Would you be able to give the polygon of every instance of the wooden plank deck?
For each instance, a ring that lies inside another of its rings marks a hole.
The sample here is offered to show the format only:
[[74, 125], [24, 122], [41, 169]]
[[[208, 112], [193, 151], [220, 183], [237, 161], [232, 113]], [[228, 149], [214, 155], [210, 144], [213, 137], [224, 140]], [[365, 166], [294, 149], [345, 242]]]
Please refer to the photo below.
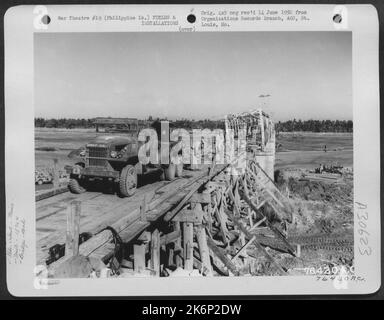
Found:
[[174, 190], [186, 184], [192, 179], [200, 173], [198, 172], [184, 171], [184, 178], [177, 179], [171, 182], [167, 181], [160, 181], [140, 187], [134, 196], [127, 198], [121, 198], [113, 194], [105, 194], [97, 192], [88, 192], [78, 195], [68, 193], [45, 199], [36, 203], [36, 245], [37, 255], [36, 253], [37, 264], [44, 264], [47, 257], [49, 248], [56, 244], [61, 244], [65, 243], [65, 231], [67, 211], [72, 201], [77, 200], [81, 201], [82, 205], [82, 212], [80, 220], [80, 232], [90, 232], [94, 234], [107, 226], [112, 225], [124, 217], [135, 217], [136, 210], [139, 208], [145, 195], [151, 197], [146, 201], [152, 201], [168, 195]]
[[[140, 188], [137, 193], [133, 197], [121, 199], [114, 195], [102, 195], [91, 198], [86, 198], [83, 204], [81, 222], [80, 232], [96, 232], [108, 225], [113, 227], [118, 233], [122, 232], [123, 238], [131, 238], [136, 233], [129, 229], [123, 232], [128, 227], [135, 229], [137, 226], [132, 226], [140, 217], [140, 205], [142, 204], [144, 196], [152, 192], [153, 196], [150, 200], [149, 210], [152, 210], [181, 190], [196, 179], [208, 174], [204, 171], [184, 171], [184, 178], [177, 179], [171, 182], [159, 182]], [[64, 210], [64, 214], [54, 215], [40, 220], [38, 228], [48, 224], [52, 227], [52, 219], [57, 230], [54, 232], [50, 231], [48, 237], [40, 237], [38, 240], [38, 262], [44, 262], [47, 255], [48, 248], [57, 243], [64, 243], [65, 235], [64, 224], [62, 220], [66, 215]], [[96, 249], [100, 254], [100, 247], [109, 242], [112, 236], [108, 230], [91, 238], [80, 246], [80, 254], [90, 256]], [[60, 264], [62, 259], [50, 265], [50, 268], [55, 269], [56, 265]], [[146, 226], [144, 223], [139, 229], [144, 230]], [[114, 205], [105, 205], [109, 200]]]

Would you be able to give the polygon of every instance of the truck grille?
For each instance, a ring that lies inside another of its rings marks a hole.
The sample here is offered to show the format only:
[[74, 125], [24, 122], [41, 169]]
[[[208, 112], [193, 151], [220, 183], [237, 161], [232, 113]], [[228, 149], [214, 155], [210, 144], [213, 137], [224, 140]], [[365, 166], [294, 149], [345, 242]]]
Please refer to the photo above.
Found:
[[88, 147], [88, 156], [90, 157], [89, 160], [89, 166], [106, 166], [107, 162], [107, 160], [103, 159], [94, 159], [94, 157], [97, 158], [107, 158], [108, 156], [108, 149], [104, 147]]

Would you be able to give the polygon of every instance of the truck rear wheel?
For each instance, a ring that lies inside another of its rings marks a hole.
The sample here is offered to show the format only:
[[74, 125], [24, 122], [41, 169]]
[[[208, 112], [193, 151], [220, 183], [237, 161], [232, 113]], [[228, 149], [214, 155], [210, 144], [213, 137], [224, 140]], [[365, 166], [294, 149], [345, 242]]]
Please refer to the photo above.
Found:
[[183, 175], [183, 164], [182, 163], [175, 165], [176, 167], [175, 172], [175, 176], [178, 177], [182, 177]]
[[68, 185], [68, 189], [69, 189], [71, 193], [78, 194], [84, 193], [87, 190], [82, 186], [81, 185], [77, 179], [71, 178], [69, 181]]
[[166, 180], [171, 181], [175, 179], [176, 168], [175, 164], [169, 164], [167, 168], [164, 169], [165, 175]]
[[125, 197], [129, 197], [133, 195], [136, 191], [137, 185], [137, 175], [135, 167], [132, 165], [126, 165], [128, 166], [124, 167], [120, 174], [119, 188], [120, 194], [121, 196]]

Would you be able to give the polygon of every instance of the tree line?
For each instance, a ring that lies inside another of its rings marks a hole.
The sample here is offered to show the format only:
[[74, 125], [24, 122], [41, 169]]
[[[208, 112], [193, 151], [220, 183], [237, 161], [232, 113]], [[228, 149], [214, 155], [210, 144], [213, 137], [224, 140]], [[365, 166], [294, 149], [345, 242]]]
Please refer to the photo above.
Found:
[[277, 122], [275, 126], [276, 132], [294, 132], [299, 131], [322, 132], [353, 132], [353, 120], [303, 120], [305, 121], [299, 120], [294, 119], [282, 122], [281, 121]]
[[44, 128], [64, 128], [68, 129], [79, 128], [90, 128], [95, 127], [94, 122], [93, 124], [94, 119], [83, 119], [65, 118], [61, 118], [57, 119], [53, 118], [51, 119], [47, 119], [39, 117], [40, 118], [35, 118], [34, 123], [35, 121], [35, 127]]
[[[291, 132], [300, 131], [323, 132], [353, 132], [353, 124], [352, 120], [300, 120], [292, 119], [294, 120], [282, 121], [275, 123], [276, 132]], [[35, 127], [56, 128], [64, 128], [68, 129], [79, 128], [95, 128], [94, 119], [77, 119], [71, 118], [47, 119], [39, 117], [40, 118], [35, 118]], [[171, 127], [190, 129], [202, 129], [206, 128], [211, 129], [224, 129], [224, 120], [211, 120], [209, 119], [199, 120], [179, 119], [171, 122]], [[158, 121], [162, 119], [154, 119], [149, 116], [148, 121]]]
[[[75, 119], [71, 118], [47, 119], [39, 117], [35, 119], [35, 127], [40, 128], [64, 128], [68, 129], [79, 128], [95, 128], [94, 119]], [[200, 128], [202, 129], [206, 128], [211, 129], [224, 128], [224, 122], [221, 120], [211, 120], [207, 119], [203, 120], [198, 120], [178, 119], [170, 122], [170, 126], [175, 128], [196, 129]], [[157, 122], [161, 120], [167, 120], [163, 119], [149, 117], [147, 120], [149, 123], [153, 122]]]

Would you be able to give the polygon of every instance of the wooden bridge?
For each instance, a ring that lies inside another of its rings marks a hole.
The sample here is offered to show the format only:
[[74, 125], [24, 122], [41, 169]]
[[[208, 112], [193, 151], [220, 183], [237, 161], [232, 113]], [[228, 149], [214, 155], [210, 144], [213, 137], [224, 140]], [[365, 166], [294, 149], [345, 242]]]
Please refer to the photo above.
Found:
[[91, 265], [107, 266], [112, 276], [134, 276], [138, 274], [152, 276], [167, 276], [181, 270], [187, 275], [197, 271], [201, 275], [259, 275], [259, 260], [268, 261], [270, 274], [286, 274], [287, 268], [276, 261], [275, 256], [282, 252], [295, 256], [296, 249], [287, 240], [287, 226], [292, 220], [293, 209], [289, 201], [273, 183], [274, 142], [273, 122], [262, 112], [250, 113], [251, 120], [245, 115], [227, 117], [227, 128], [240, 129], [245, 123], [253, 125], [247, 134], [252, 138], [257, 133], [261, 134], [259, 142], [256, 138], [247, 153], [246, 167], [242, 174], [234, 175], [230, 165], [203, 165], [199, 171], [185, 171], [183, 177], [171, 182], [156, 182], [140, 188], [134, 197], [122, 199], [112, 195], [88, 192], [81, 195], [61, 194], [37, 202], [37, 264], [47, 263], [51, 277], [88, 277], [87, 273], [73, 271], [79, 257]]

